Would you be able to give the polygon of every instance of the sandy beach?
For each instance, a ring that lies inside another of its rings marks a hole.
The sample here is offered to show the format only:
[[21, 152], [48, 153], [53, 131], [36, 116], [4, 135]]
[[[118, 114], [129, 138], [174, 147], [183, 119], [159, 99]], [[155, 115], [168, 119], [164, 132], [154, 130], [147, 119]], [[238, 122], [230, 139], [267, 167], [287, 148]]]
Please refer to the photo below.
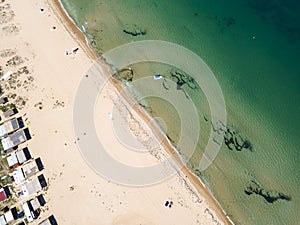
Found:
[[[11, 79], [3, 80], [1, 85], [5, 96], [18, 107], [20, 113], [26, 120], [32, 136], [31, 140], [19, 146], [19, 148], [27, 146], [34, 155], [42, 158], [45, 168], [44, 174], [48, 179], [49, 187], [45, 192], [47, 207], [41, 214], [40, 218], [33, 223], [37, 224], [52, 213], [60, 224], [156, 224], [231, 224], [222, 209], [204, 185], [184, 166], [181, 172], [166, 181], [150, 186], [134, 188], [117, 184], [98, 175], [86, 162], [77, 144], [78, 140], [74, 133], [73, 120], [73, 107], [78, 86], [96, 57], [86, 44], [84, 36], [68, 18], [63, 12], [57, 1], [4, 0], [0, 6], [5, 13], [1, 14], [0, 28], [1, 32], [0, 59], [0, 64], [5, 72], [10, 71], [14, 72]], [[115, 99], [119, 96], [120, 84], [113, 82], [106, 87], [99, 96], [95, 110], [98, 115], [95, 119], [95, 124], [101, 124], [97, 129], [97, 134], [111, 150], [110, 154], [116, 159], [135, 166], [150, 165], [157, 163], [174, 150], [168, 141], [164, 139], [163, 144], [156, 154], [150, 152], [144, 155], [128, 151], [124, 145], [120, 144], [114, 134], [111, 119], [108, 115], [116, 105]], [[135, 119], [127, 120], [124, 126], [128, 126], [132, 128], [137, 136], [143, 137], [146, 133], [153, 132], [145, 124], [149, 118], [136, 108]], [[174, 202], [171, 208], [165, 206], [165, 201]], [[103, 64], [103, 71], [109, 71], [108, 67]], [[137, 123], [142, 129], [135, 129]], [[71, 51], [78, 47], [76, 53]]]

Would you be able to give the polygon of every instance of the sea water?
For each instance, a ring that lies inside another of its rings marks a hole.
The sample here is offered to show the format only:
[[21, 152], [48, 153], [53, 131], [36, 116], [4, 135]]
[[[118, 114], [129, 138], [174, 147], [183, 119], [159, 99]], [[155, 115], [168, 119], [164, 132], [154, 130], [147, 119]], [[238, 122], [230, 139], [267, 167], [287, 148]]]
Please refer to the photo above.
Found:
[[[158, 0], [151, 1], [141, 0], [88, 0], [63, 0], [64, 7], [82, 30], [85, 30], [91, 44], [99, 55], [117, 46], [134, 41], [147, 40], [162, 40], [176, 43], [190, 49], [201, 57], [211, 69], [219, 82], [226, 102], [228, 130], [235, 133], [235, 137], [241, 137], [251, 143], [252, 149], [244, 148], [240, 151], [223, 143], [219, 154], [208, 169], [201, 172], [195, 171], [209, 187], [230, 217], [237, 224], [297, 224], [297, 215], [300, 211], [299, 188], [300, 184], [299, 147], [300, 106], [299, 102], [300, 92], [300, 69], [299, 65], [300, 35], [300, 2], [296, 0], [243, 0], [239, 1], [229, 0], [191, 0], [187, 1], [179, 0], [170, 1]], [[201, 132], [195, 153], [189, 163], [190, 167], [197, 168], [197, 163], [202, 156], [211, 126], [208, 105], [204, 95], [199, 88], [191, 90], [186, 85], [182, 87], [191, 97], [198, 109]], [[148, 98], [146, 107], [153, 116], [161, 118], [158, 121], [166, 131], [170, 139], [176, 144], [180, 136], [180, 119], [174, 108], [163, 100], [155, 98]], [[133, 80], [157, 74], [161, 74], [168, 78], [175, 68], [153, 63], [133, 65], [135, 73]], [[134, 27], [146, 32], [144, 35], [133, 36], [123, 31]], [[279, 196], [283, 194], [291, 199], [279, 199], [271, 203], [261, 195]], [[248, 194], [251, 189], [260, 194]]]

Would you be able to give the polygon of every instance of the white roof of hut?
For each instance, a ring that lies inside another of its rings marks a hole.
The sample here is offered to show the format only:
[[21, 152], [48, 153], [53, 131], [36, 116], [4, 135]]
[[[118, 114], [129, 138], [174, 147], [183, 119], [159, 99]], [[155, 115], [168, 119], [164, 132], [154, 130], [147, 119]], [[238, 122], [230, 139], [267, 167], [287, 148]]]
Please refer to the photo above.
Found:
[[15, 152], [18, 162], [21, 164], [27, 161], [27, 158], [26, 157], [23, 149], [18, 150], [16, 153]]
[[38, 178], [37, 177], [33, 178], [33, 179], [22, 186], [22, 193], [23, 193], [22, 197], [24, 198], [30, 195], [37, 193], [42, 190], [42, 188]]
[[38, 224], [41, 225], [51, 225], [51, 224], [48, 218], [47, 219], [43, 221], [40, 223]]
[[39, 201], [37, 197], [33, 198], [35, 199], [30, 200], [30, 204], [31, 204], [34, 211], [40, 208], [41, 206]]
[[25, 177], [23, 173], [22, 168], [20, 168], [16, 169], [14, 172], [13, 170], [13, 175], [12, 173], [15, 183], [18, 184], [22, 183], [25, 179]]
[[3, 214], [2, 216], [1, 214], [0, 219], [0, 225], [6, 225], [7, 223]]
[[20, 130], [14, 133], [9, 135], [8, 137], [4, 138], [1, 140], [3, 148], [5, 151], [10, 149], [26, 141], [26, 137], [24, 131], [22, 130]]
[[28, 222], [32, 222], [34, 219], [32, 215], [27, 202], [23, 204], [22, 207], [26, 217], [28, 221]]
[[11, 153], [11, 155], [6, 158], [6, 159], [8, 163], [9, 167], [13, 167], [14, 165], [18, 164], [18, 160], [16, 154], [17, 153]]
[[22, 169], [24, 173], [26, 178], [28, 178], [32, 176], [33, 175], [38, 172], [38, 168], [36, 162], [34, 161], [31, 162], [26, 164], [22, 166]]
[[7, 223], [8, 223], [14, 220], [13, 214], [12, 214], [11, 210], [7, 212], [4, 214], [4, 216]]
[[0, 137], [2, 137], [19, 129], [20, 127], [18, 122], [16, 118], [6, 121], [1, 125], [0, 126]]

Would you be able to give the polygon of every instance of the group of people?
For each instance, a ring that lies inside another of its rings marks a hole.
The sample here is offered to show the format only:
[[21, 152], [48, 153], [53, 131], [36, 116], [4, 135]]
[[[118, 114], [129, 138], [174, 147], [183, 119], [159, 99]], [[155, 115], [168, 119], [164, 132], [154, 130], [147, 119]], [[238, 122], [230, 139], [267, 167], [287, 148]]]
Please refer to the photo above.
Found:
[[72, 51], [68, 52], [70, 51], [66, 51], [65, 54], [67, 56], [71, 54], [76, 54], [79, 49], [77, 46], [76, 48], [72, 48]]
[[165, 203], [165, 207], [167, 207], [171, 208], [173, 204], [173, 201], [166, 201]]

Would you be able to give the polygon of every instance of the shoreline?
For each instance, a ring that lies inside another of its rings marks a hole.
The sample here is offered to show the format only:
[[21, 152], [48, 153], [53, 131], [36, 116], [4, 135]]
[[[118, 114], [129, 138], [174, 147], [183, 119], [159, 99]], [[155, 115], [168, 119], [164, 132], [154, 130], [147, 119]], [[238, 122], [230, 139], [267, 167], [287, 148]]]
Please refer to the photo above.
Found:
[[[90, 46], [86, 37], [82, 31], [78, 27], [73, 20], [67, 13], [62, 4], [60, 0], [49, 0], [50, 6], [53, 10], [57, 17], [61, 22], [68, 33], [72, 36], [84, 51], [85, 53], [90, 59], [95, 60], [99, 59], [99, 58]], [[202, 181], [199, 177], [198, 177], [185, 165], [183, 165], [181, 170], [182, 172], [201, 196], [207, 201], [209, 206], [214, 212], [221, 221], [225, 224], [234, 224], [215, 197]], [[149, 122], [148, 125], [152, 131], [156, 135], [163, 135], [162, 145], [166, 152], [171, 155], [174, 154], [176, 158], [176, 163], [182, 166], [182, 161], [175, 148], [161, 131], [155, 130], [153, 125], [149, 126]], [[152, 119], [148, 113], [140, 107], [134, 107], [133, 110], [141, 117], [143, 121], [147, 123]], [[112, 78], [110, 81], [120, 94], [120, 92], [123, 88], [121, 82], [117, 81]], [[121, 95], [126, 101], [130, 101], [130, 96]], [[105, 65], [104, 61], [101, 62]]]

